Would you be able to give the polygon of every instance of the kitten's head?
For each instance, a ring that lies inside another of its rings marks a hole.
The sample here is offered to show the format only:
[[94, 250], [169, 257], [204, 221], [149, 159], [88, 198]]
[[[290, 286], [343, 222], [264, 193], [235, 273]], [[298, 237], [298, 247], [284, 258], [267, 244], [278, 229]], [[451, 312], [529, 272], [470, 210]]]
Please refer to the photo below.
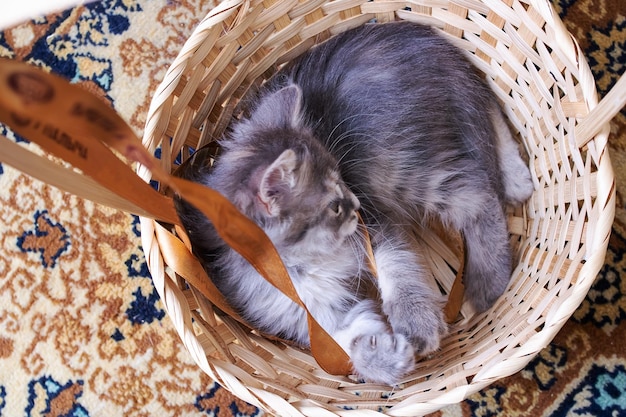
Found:
[[357, 211], [359, 207], [359, 202], [352, 192], [345, 185], [332, 165], [324, 164], [306, 147], [284, 150], [269, 166], [262, 171], [256, 196], [256, 209], [267, 232], [275, 242], [295, 250], [301, 249], [313, 253], [325, 252], [341, 246], [347, 237], [355, 233], [357, 226]]
[[268, 95], [258, 104], [247, 121], [234, 132], [234, 142], [224, 154], [230, 163], [254, 165], [235, 198], [235, 203], [260, 224], [283, 255], [295, 254], [316, 256], [334, 251], [343, 245], [347, 237], [354, 234], [357, 228], [357, 211], [360, 205], [358, 200], [341, 179], [336, 160], [310, 132], [302, 126], [300, 114], [301, 93], [298, 87], [289, 86]]

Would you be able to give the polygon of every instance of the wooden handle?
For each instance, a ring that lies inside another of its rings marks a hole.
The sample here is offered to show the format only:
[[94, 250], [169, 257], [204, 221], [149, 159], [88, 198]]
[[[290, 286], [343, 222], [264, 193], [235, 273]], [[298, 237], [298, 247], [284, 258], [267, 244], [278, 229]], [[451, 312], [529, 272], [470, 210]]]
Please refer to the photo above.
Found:
[[575, 129], [575, 136], [577, 145], [579, 148], [583, 146], [587, 143], [604, 128], [607, 123], [611, 120], [623, 109], [626, 104], [626, 75], [622, 75], [615, 85], [605, 96], [596, 107], [589, 112], [580, 122]]
[[[159, 163], [147, 152], [132, 130], [119, 115], [95, 96], [57, 76], [45, 72], [28, 64], [2, 58], [0, 62], [0, 83], [2, 90], [0, 97], [0, 119], [17, 133], [41, 146], [44, 150], [66, 161], [109, 190], [139, 207], [156, 219], [172, 223], [179, 223], [172, 201], [160, 194], [149, 185], [140, 179], [128, 165], [117, 157], [105, 143], [133, 162], [139, 162], [158, 172]], [[28, 172], [36, 172], [38, 167], [33, 165]], [[161, 172], [161, 177], [167, 176]]]

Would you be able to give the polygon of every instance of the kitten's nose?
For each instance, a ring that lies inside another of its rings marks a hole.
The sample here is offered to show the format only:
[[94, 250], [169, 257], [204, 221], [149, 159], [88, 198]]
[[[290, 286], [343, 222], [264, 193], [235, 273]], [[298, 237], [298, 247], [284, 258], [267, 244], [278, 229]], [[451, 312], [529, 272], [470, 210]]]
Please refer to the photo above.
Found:
[[356, 196], [352, 193], [351, 192], [353, 207], [354, 205], [354, 210], [357, 211], [360, 209], [360, 202]]
[[352, 209], [350, 212], [350, 221], [353, 222], [358, 223], [358, 217], [359, 219], [358, 211], [360, 208], [360, 201], [351, 193], [352, 196], [351, 201], [352, 205]]

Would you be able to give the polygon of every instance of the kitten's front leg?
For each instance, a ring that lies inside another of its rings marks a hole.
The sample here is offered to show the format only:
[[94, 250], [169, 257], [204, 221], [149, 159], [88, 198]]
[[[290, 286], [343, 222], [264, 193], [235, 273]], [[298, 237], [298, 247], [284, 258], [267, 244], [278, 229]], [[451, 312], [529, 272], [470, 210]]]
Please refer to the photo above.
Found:
[[400, 241], [394, 242], [388, 235], [376, 245], [374, 253], [377, 267], [378, 283], [383, 303], [383, 311], [387, 316], [394, 332], [404, 334], [412, 344], [417, 354], [428, 354], [438, 349], [441, 337], [446, 334], [447, 328], [443, 314], [444, 298], [424, 280], [430, 272], [418, 254], [404, 242]]
[[413, 348], [408, 340], [401, 334], [392, 333], [384, 319], [377, 313], [375, 304], [373, 300], [363, 300], [355, 305], [345, 318], [342, 327], [332, 334], [335, 339], [349, 355], [355, 373], [358, 377], [368, 381], [393, 385], [397, 384], [401, 378], [413, 369], [415, 364]]

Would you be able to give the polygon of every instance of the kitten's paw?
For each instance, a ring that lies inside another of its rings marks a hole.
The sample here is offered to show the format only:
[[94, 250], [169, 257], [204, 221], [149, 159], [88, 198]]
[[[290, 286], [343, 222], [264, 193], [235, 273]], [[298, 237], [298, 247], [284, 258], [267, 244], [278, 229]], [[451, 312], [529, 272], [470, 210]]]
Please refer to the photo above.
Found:
[[354, 339], [352, 343], [351, 356], [352, 365], [357, 376], [368, 381], [393, 385], [397, 384], [401, 378], [413, 369], [415, 364], [415, 360], [412, 346], [404, 336], [399, 334], [383, 333], [376, 334], [367, 334], [361, 335]]
[[532, 194], [534, 190], [534, 186], [532, 180], [529, 170], [521, 158], [518, 157], [509, 161], [509, 166], [508, 170], [503, 171], [503, 182], [506, 200], [511, 204], [518, 205], [524, 203]]
[[443, 310], [443, 304], [436, 301], [431, 301], [417, 302], [406, 297], [400, 300], [384, 304], [384, 310], [394, 331], [394, 332], [405, 335], [412, 345], [416, 354], [425, 355], [436, 351], [439, 347], [441, 337], [445, 335], [447, 331], [447, 325], [445, 321]]
[[[505, 291], [509, 281], [510, 274], [501, 274], [500, 279], [485, 279], [486, 273], [483, 276], [471, 274], [468, 270], [464, 279], [465, 287], [465, 298], [470, 304], [476, 313], [481, 313], [492, 307]], [[491, 277], [498, 276], [494, 272]]]

